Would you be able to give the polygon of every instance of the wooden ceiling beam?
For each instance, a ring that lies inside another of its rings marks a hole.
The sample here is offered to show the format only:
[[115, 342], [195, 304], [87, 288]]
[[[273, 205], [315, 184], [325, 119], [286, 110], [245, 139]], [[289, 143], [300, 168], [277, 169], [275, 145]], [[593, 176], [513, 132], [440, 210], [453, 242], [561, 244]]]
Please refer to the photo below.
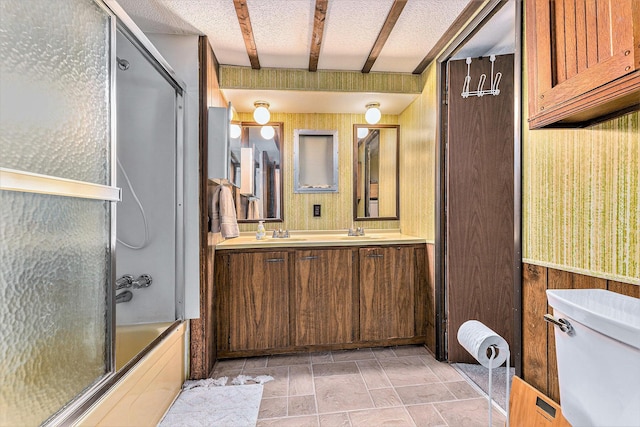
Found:
[[362, 73], [369, 73], [380, 53], [399, 17], [408, 0], [395, 0], [373, 46], [362, 70]]
[[421, 74], [428, 66], [452, 40], [455, 35], [460, 31], [470, 18], [476, 14], [483, 6], [484, 2], [480, 1], [470, 1], [442, 36], [415, 69], [414, 68], [413, 74]]
[[313, 72], [317, 71], [318, 63], [323, 36], [324, 26], [328, 4], [328, 0], [316, 0], [314, 19], [314, 25], [312, 33], [309, 62], [309, 71]]
[[233, 0], [238, 20], [242, 33], [247, 53], [250, 61], [251, 67], [253, 69], [259, 70], [261, 68], [259, 62], [257, 49], [255, 43], [252, 27], [246, 0]]

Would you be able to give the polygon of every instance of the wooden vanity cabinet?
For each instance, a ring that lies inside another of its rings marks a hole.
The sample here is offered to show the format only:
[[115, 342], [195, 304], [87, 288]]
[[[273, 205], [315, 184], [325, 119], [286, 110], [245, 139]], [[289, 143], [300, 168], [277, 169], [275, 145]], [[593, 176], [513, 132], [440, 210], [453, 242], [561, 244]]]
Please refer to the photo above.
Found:
[[285, 248], [281, 250], [249, 249], [220, 250], [216, 252], [215, 269], [215, 307], [218, 358], [238, 357], [314, 350], [341, 349], [376, 346], [425, 343], [426, 339], [427, 286], [426, 253], [425, 245], [407, 244], [403, 245], [358, 246], [317, 248]]
[[359, 248], [360, 328], [360, 339], [364, 341], [374, 341], [393, 338], [407, 338], [416, 336], [415, 318], [416, 292], [414, 276], [414, 248], [405, 246], [391, 247]]
[[294, 269], [295, 277], [291, 292], [292, 335], [293, 345], [302, 346], [350, 343], [354, 341], [354, 331], [353, 258], [358, 252], [349, 248], [344, 249], [330, 249], [296, 250], [294, 254], [295, 264]]
[[216, 280], [217, 284], [216, 300], [218, 349], [220, 353], [250, 350], [261, 350], [287, 347], [289, 343], [289, 270], [288, 251], [270, 251], [268, 252], [242, 252], [218, 255]]
[[526, 0], [526, 60], [528, 64], [529, 128], [534, 129], [548, 126], [581, 127], [640, 108], [640, 2], [636, 0], [555, 0]]

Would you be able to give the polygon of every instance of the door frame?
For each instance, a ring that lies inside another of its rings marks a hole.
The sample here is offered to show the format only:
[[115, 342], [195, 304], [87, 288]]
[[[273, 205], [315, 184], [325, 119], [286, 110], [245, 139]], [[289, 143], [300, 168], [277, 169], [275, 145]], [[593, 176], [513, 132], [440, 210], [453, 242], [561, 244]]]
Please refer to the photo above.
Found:
[[[436, 136], [435, 159], [436, 166], [435, 187], [435, 247], [436, 353], [437, 360], [447, 360], [448, 355], [447, 342], [447, 296], [445, 278], [446, 246], [446, 180], [448, 172], [446, 168], [446, 154], [448, 117], [447, 92], [448, 83], [447, 62], [500, 8], [506, 4], [506, 0], [491, 0], [483, 8], [437, 58], [436, 78], [438, 83], [437, 98], [437, 120], [438, 124]], [[514, 257], [513, 270], [514, 274], [513, 291], [513, 340], [510, 350], [514, 358], [516, 375], [520, 375], [522, 370], [522, 252], [522, 156], [521, 152], [522, 134], [522, 1], [516, 0], [514, 70], [514, 167], [513, 171], [514, 187]]]

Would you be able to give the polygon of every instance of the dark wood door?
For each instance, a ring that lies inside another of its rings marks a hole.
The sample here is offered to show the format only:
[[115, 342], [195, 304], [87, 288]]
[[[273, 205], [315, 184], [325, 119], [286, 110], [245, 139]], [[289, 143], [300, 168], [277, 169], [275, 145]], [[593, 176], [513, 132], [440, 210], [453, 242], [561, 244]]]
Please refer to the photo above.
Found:
[[347, 343], [353, 342], [354, 321], [353, 310], [353, 249], [336, 249], [334, 250], [299, 250], [295, 252], [295, 278], [292, 295], [293, 324], [292, 322], [294, 344], [299, 346], [308, 345]]
[[228, 297], [229, 351], [281, 348], [289, 346], [289, 307], [288, 252], [258, 252], [256, 253], [241, 253], [229, 255]]
[[[449, 61], [448, 134], [446, 157], [446, 228], [445, 269], [448, 360], [452, 362], [476, 362], [457, 341], [458, 328], [467, 320], [477, 319], [512, 343], [514, 315], [513, 289], [514, 281], [514, 125], [513, 54], [496, 57], [494, 71], [502, 73], [499, 95], [472, 96], [462, 99], [461, 92], [468, 68], [465, 60]], [[470, 64], [471, 90], [475, 90], [481, 73], [485, 73], [488, 87], [491, 77], [491, 64], [488, 58], [476, 59]]]
[[400, 247], [381, 248], [359, 248], [360, 292], [360, 339], [364, 341], [384, 340], [391, 338], [408, 338], [416, 335], [415, 324], [415, 312], [414, 251], [412, 247]]

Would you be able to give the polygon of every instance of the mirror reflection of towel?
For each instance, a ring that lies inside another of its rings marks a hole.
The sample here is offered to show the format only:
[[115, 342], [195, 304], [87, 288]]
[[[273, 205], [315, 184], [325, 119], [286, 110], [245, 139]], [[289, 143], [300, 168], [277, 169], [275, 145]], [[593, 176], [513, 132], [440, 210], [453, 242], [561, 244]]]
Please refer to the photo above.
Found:
[[211, 204], [211, 212], [212, 232], [220, 232], [223, 238], [231, 238], [239, 236], [239, 229], [238, 227], [235, 208], [231, 190], [224, 185], [219, 185], [214, 191]]
[[248, 212], [247, 217], [248, 215], [248, 219], [262, 219], [261, 212], [260, 214], [261, 208], [261, 204], [259, 200], [260, 199], [253, 199], [249, 201]]

